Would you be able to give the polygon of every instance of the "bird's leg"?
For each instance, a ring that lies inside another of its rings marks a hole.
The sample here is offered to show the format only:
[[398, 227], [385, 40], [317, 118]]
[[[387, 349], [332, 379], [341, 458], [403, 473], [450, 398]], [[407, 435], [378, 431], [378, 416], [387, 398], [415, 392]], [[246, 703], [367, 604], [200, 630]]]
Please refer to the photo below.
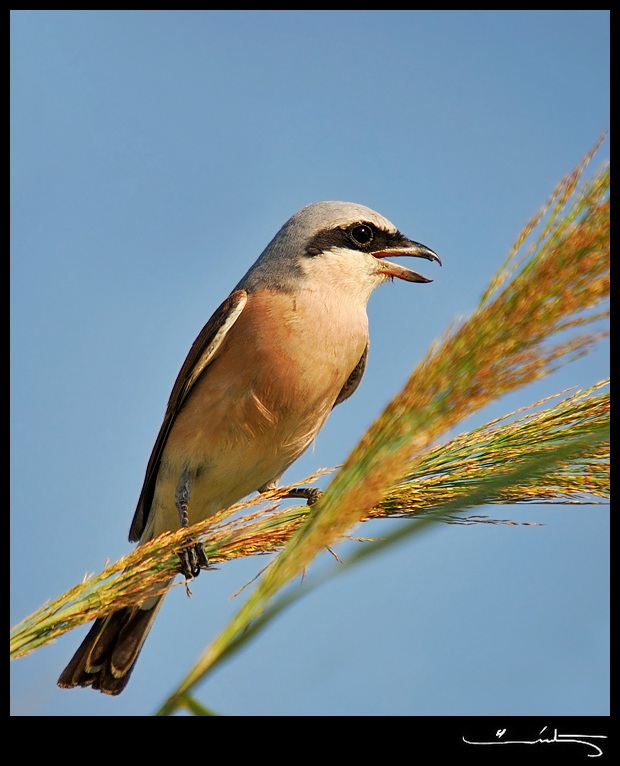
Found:
[[[202, 543], [194, 541], [177, 553], [181, 561], [181, 571], [185, 578], [189, 579], [197, 577], [202, 568], [209, 568], [209, 561], [204, 550]], [[179, 514], [180, 524], [181, 528], [185, 528], [189, 527], [188, 504], [191, 492], [191, 474], [186, 466], [180, 476], [175, 495], [175, 505]]]
[[322, 490], [318, 488], [304, 487], [300, 487], [298, 488], [293, 488], [282, 497], [285, 498], [299, 498], [306, 499], [308, 507], [315, 504], [323, 494]]
[[[284, 495], [283, 495], [281, 499], [291, 498], [292, 499], [306, 499], [308, 507], [314, 505], [319, 499], [324, 492], [318, 488], [313, 488], [299, 487], [297, 488], [293, 488]], [[261, 493], [276, 489], [278, 484], [279, 476], [263, 485], [257, 490]]]

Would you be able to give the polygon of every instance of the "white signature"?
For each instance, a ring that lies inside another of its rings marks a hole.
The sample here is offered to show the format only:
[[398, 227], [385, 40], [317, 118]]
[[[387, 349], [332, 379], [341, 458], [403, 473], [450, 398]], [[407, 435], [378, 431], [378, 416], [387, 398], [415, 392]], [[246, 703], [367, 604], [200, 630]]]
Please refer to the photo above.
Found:
[[553, 729], [553, 733], [551, 737], [545, 732], [548, 728], [546, 725], [539, 733], [538, 738], [531, 740], [517, 740], [503, 739], [507, 729], [498, 729], [495, 735], [497, 739], [492, 741], [473, 741], [467, 740], [463, 735], [462, 739], [466, 744], [477, 745], [520, 744], [534, 745], [536, 744], [569, 743], [580, 744], [593, 749], [595, 752], [591, 753], [587, 753], [588, 757], [598, 757], [603, 754], [602, 748], [588, 740], [595, 739], [607, 739], [607, 735], [563, 734], [559, 734], [557, 729]]

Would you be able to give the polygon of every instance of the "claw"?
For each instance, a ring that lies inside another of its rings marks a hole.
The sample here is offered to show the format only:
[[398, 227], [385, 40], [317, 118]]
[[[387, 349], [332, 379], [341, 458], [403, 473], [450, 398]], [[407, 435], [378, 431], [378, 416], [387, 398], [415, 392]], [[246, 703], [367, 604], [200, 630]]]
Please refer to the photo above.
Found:
[[202, 543], [195, 542], [177, 552], [180, 559], [180, 570], [186, 579], [195, 579], [200, 573], [201, 569], [209, 569], [209, 560], [206, 554]]

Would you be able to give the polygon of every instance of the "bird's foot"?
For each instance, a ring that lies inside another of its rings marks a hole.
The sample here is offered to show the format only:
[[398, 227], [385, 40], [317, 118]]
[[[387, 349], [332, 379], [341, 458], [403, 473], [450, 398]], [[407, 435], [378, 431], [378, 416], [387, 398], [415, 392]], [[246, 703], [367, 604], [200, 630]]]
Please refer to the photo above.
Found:
[[301, 498], [307, 500], [307, 505], [311, 506], [315, 504], [323, 494], [322, 490], [318, 488], [301, 487], [299, 488], [293, 488], [282, 497], [285, 498]]
[[180, 559], [180, 571], [186, 579], [193, 579], [198, 576], [201, 570], [210, 568], [210, 563], [205, 551], [203, 544], [199, 542], [195, 542], [177, 552]]

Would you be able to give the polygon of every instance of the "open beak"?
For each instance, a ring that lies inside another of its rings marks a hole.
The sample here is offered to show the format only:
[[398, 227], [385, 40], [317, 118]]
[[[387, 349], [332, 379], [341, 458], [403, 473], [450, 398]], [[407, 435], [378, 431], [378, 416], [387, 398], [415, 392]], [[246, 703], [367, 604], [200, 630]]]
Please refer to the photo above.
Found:
[[434, 261], [441, 265], [441, 260], [434, 251], [420, 243], [409, 240], [403, 237], [402, 245], [371, 253], [377, 260], [379, 270], [387, 276], [401, 279], [411, 282], [426, 283], [434, 281], [414, 271], [402, 266], [383, 260], [384, 256], [389, 258], [409, 256], [414, 257], [424, 258], [430, 261]]

